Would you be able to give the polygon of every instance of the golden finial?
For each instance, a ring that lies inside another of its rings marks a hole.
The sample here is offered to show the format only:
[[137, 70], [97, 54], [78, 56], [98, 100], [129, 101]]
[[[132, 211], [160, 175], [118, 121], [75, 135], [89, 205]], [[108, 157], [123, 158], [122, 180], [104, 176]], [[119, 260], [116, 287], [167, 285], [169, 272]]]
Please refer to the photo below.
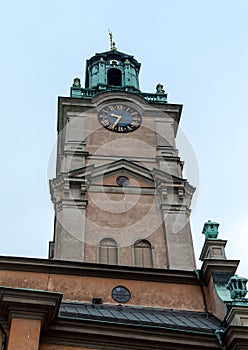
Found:
[[113, 37], [112, 32], [108, 29], [110, 40], [110, 50], [117, 50], [117, 48], [115, 46], [115, 42], [113, 42]]
[[110, 47], [111, 51], [113, 47], [113, 38], [112, 31], [111, 33], [109, 29], [108, 29], [110, 40]]

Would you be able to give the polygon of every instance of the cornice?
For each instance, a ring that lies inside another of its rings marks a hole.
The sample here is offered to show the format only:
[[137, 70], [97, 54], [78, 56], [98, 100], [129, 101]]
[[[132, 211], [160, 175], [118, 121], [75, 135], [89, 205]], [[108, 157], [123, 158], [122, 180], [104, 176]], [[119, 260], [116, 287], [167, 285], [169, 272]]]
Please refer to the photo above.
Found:
[[29, 319], [40, 320], [42, 325], [43, 329], [47, 329], [57, 314], [60, 303], [62, 299], [62, 294], [58, 293], [43, 291], [27, 289], [14, 288], [4, 287], [0, 287], [0, 316], [4, 323], [9, 328], [13, 318], [22, 318]]
[[222, 337], [222, 340], [226, 350], [241, 350], [248, 349], [248, 327], [246, 326], [235, 326], [229, 325], [231, 326], [228, 326], [224, 333]]
[[99, 349], [104, 349], [113, 350], [117, 348], [130, 349], [167, 349], [180, 350], [185, 347], [196, 350], [209, 349], [220, 349], [216, 336], [212, 333], [185, 331], [175, 329], [158, 327], [153, 327], [146, 325], [124, 325], [120, 323], [92, 321], [84, 320], [75, 320], [59, 317], [52, 325], [49, 331], [44, 333], [41, 341], [45, 343], [60, 344], [74, 346], [93, 347]]
[[66, 261], [17, 257], [10, 257], [0, 256], [0, 270], [23, 271], [38, 273], [45, 273], [65, 275], [76, 276], [84, 276], [108, 278], [134, 280], [155, 282], [199, 285], [199, 282], [194, 271], [174, 270], [164, 269], [146, 268], [112, 265], [108, 265], [92, 263], [74, 262]]
[[239, 264], [239, 260], [218, 259], [213, 259], [209, 258], [211, 259], [204, 259], [200, 272], [200, 276], [202, 280], [206, 283], [208, 283], [210, 278], [211, 277], [213, 272], [229, 273], [230, 275], [234, 275], [236, 271]]

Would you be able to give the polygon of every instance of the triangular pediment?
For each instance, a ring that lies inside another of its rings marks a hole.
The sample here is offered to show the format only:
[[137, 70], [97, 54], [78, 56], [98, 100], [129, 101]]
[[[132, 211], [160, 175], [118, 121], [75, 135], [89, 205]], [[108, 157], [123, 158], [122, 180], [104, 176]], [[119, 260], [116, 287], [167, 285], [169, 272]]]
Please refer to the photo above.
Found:
[[134, 181], [142, 187], [154, 187], [154, 182], [152, 173], [149, 169], [134, 162], [124, 159], [119, 160], [99, 166], [91, 165], [70, 171], [69, 177], [75, 179], [85, 178], [91, 184], [95, 184], [111, 186], [117, 186], [116, 179], [120, 176], [125, 176], [130, 179], [131, 185]]
[[167, 184], [169, 184], [168, 183], [176, 185], [176, 184], [180, 185], [184, 185], [187, 180], [183, 179], [185, 178], [179, 177], [174, 175], [156, 168], [153, 168], [152, 173], [153, 177], [157, 182], [161, 182]]
[[120, 176], [126, 176], [129, 180], [129, 186], [140, 187], [158, 188], [162, 186], [178, 188], [183, 188], [192, 193], [193, 195], [195, 188], [189, 184], [186, 179], [176, 176], [156, 168], [151, 170], [135, 162], [125, 159], [121, 159], [116, 161], [102, 165], [96, 166], [93, 164], [87, 166], [72, 170], [69, 173], [69, 177], [71, 181], [84, 180], [89, 185], [113, 186], [117, 186], [117, 178]]
[[195, 189], [186, 179], [176, 176], [160, 170], [160, 169], [153, 168], [152, 173], [156, 186], [168, 186], [166, 185], [172, 186], [178, 188], [183, 188], [188, 192], [192, 194], [194, 193]]

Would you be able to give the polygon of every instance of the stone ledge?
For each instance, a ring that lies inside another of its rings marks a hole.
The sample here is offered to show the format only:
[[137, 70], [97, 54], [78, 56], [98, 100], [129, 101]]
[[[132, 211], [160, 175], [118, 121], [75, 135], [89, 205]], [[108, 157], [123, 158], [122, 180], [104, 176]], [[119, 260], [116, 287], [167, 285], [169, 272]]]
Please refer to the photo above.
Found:
[[228, 350], [241, 350], [248, 349], [248, 327], [240, 326], [228, 326], [222, 337], [222, 340], [225, 345], [225, 349]]
[[176, 350], [180, 350], [186, 347], [193, 350], [211, 349], [216, 350], [221, 348], [214, 333], [182, 331], [174, 329], [163, 329], [156, 327], [135, 325], [124, 325], [120, 323], [78, 320], [71, 320], [67, 318], [58, 318], [52, 325], [49, 331], [43, 334], [42, 343], [59, 344], [75, 346], [106, 349], [110, 350], [119, 349], [163, 349], [168, 348]]
[[199, 282], [194, 271], [160, 269], [156, 268], [144, 268], [115, 265], [108, 265], [93, 263], [73, 262], [62, 260], [55, 260], [19, 257], [8, 257], [0, 256], [0, 270], [21, 271], [64, 275], [97, 277], [110, 278], [116, 278], [132, 280], [146, 281], [168, 283], [188, 284], [193, 285], [199, 285]]
[[208, 284], [209, 280], [212, 275], [213, 272], [217, 272], [228, 273], [231, 275], [234, 275], [239, 264], [239, 260], [211, 259], [204, 259], [200, 272], [200, 276], [203, 281]]

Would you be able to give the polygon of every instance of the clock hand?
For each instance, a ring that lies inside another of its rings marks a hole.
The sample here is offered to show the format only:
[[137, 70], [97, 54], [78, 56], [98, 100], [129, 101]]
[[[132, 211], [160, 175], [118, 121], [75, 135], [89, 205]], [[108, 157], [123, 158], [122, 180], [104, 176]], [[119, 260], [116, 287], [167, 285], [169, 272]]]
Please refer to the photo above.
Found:
[[121, 115], [117, 115], [112, 113], [113, 114], [109, 114], [112, 116], [116, 118], [117, 118], [114, 124], [112, 125], [115, 127], [121, 119], [123, 117]]
[[117, 115], [113, 113], [112, 113], [109, 115], [117, 118], [122, 117], [121, 115]]
[[118, 116], [114, 124], [112, 125], [116, 126], [122, 117], [123, 116]]

